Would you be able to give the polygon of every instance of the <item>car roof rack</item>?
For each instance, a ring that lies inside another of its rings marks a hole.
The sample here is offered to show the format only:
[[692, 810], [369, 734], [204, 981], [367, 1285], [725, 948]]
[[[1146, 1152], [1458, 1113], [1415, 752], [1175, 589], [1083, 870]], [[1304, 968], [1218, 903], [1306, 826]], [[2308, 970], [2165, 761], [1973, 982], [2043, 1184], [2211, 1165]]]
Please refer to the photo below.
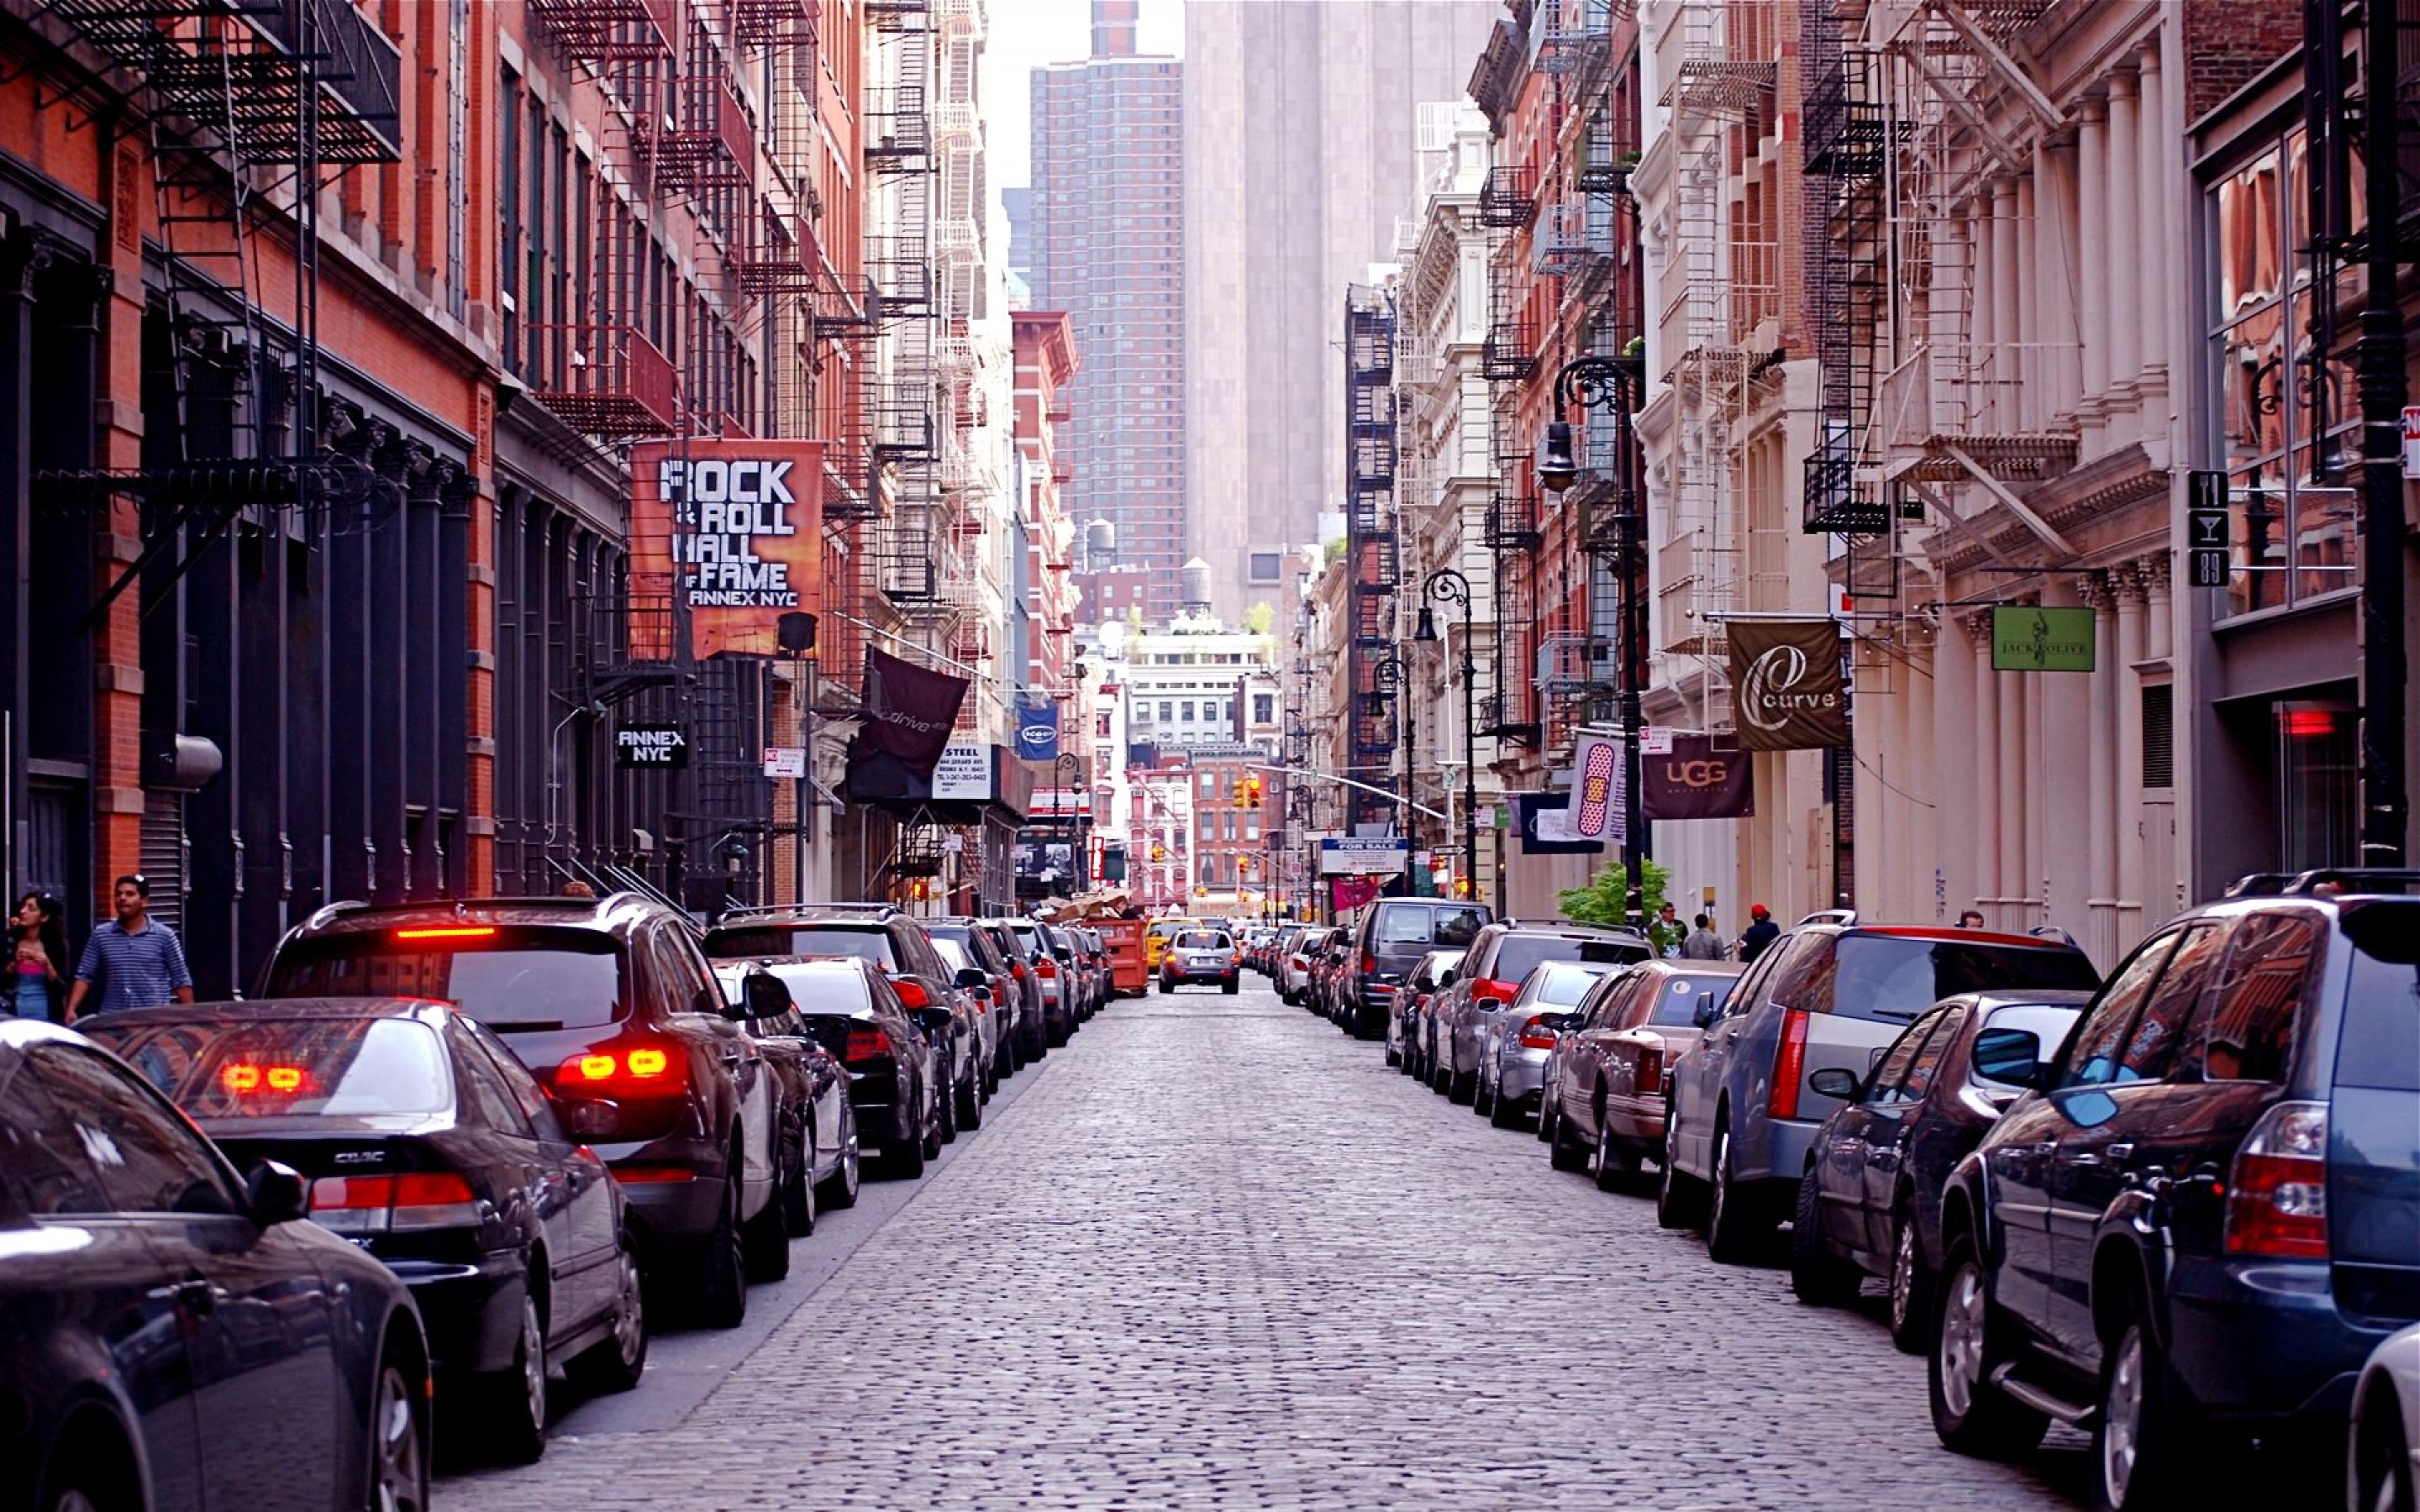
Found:
[[2391, 890], [2399, 891], [2420, 886], [2420, 870], [2385, 868], [2334, 868], [2306, 871], [2288, 879], [2281, 889], [2282, 895], [2303, 897], [2386, 890], [2380, 884], [2395, 884]]
[[2292, 879], [2285, 873], [2263, 872], [2244, 874], [2223, 889], [2222, 898], [2228, 899], [2277, 896], [2283, 892], [2287, 884]]
[[1795, 927], [1803, 927], [1813, 924], [1830, 923], [1847, 926], [1855, 924], [1858, 920], [1858, 915], [1855, 910], [1848, 908], [1836, 908], [1817, 911], [1801, 918]]
[[2026, 929], [2025, 935], [2043, 939], [2071, 948], [2081, 949], [2078, 940], [2068, 931], [2055, 925], [2040, 925]]

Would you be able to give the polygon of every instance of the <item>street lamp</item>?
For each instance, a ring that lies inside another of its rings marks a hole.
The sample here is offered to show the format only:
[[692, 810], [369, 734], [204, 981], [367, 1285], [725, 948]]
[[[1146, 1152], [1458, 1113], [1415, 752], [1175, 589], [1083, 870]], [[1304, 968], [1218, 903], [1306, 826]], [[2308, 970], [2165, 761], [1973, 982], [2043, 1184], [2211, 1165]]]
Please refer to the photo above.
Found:
[[1071, 895], [1078, 889], [1081, 869], [1078, 860], [1082, 851], [1075, 836], [1075, 816], [1069, 812], [1074, 781], [1081, 773], [1081, 760], [1075, 751], [1063, 750], [1056, 759], [1054, 765], [1058, 779], [1054, 807], [1058, 826], [1069, 848], [1069, 869], [1067, 882]]
[[[1643, 354], [1628, 353], [1619, 356], [1585, 356], [1566, 363], [1558, 373], [1555, 391], [1556, 414], [1575, 406], [1609, 412], [1615, 423], [1614, 573], [1621, 604], [1618, 625], [1619, 706], [1623, 733], [1625, 788], [1622, 858], [1630, 896], [1643, 898], [1646, 846], [1640, 749], [1646, 638], [1643, 490], [1639, 486], [1640, 468], [1631, 417], [1644, 403], [1645, 365]], [[1537, 469], [1541, 486], [1558, 494], [1572, 486], [1577, 476], [1571, 424], [1558, 419], [1547, 425]]]
[[1433, 645], [1440, 640], [1431, 601], [1458, 605], [1461, 610], [1464, 730], [1466, 749], [1465, 818], [1466, 825], [1464, 879], [1470, 897], [1477, 901], [1477, 834], [1475, 740], [1475, 665], [1472, 651], [1472, 593], [1468, 578], [1450, 566], [1431, 572], [1424, 580], [1414, 641]]

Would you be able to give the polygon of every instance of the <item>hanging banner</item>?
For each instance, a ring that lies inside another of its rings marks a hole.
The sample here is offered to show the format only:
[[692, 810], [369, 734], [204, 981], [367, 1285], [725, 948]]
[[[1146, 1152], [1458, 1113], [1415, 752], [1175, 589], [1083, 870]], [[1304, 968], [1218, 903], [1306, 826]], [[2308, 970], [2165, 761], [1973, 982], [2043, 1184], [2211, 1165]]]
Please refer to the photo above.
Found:
[[950, 740], [958, 713], [970, 685], [967, 680], [928, 670], [868, 647], [864, 677], [864, 729], [857, 743], [862, 751], [877, 752], [894, 758], [920, 779], [928, 781]]
[[2092, 672], [2095, 669], [2096, 652], [2095, 611], [2088, 608], [2049, 608], [2035, 606], [1996, 606], [1992, 612], [1992, 655], [1993, 671]]
[[1341, 917], [1358, 909], [1382, 895], [1386, 879], [1374, 875], [1365, 876], [1337, 876], [1330, 879], [1331, 902], [1334, 914]]
[[1712, 735], [1674, 733], [1668, 754], [1647, 757], [1642, 762], [1642, 809], [1649, 820], [1686, 820], [1745, 817], [1754, 813], [1751, 764], [1745, 751], [1717, 748]]
[[1054, 762], [1059, 755], [1060, 736], [1056, 704], [1047, 701], [1039, 703], [1019, 702], [1016, 750], [1021, 759], [1036, 762]]
[[1568, 835], [1574, 841], [1623, 844], [1625, 819], [1622, 787], [1624, 769], [1621, 742], [1610, 735], [1590, 734], [1582, 736], [1575, 748], [1573, 784], [1568, 801]]
[[1733, 619], [1728, 622], [1729, 659], [1738, 745], [1745, 750], [1826, 748], [1850, 744], [1847, 690], [1842, 671], [1839, 630], [1836, 622]]
[[632, 591], [631, 654], [641, 659], [661, 659], [674, 654], [669, 605], [677, 599], [689, 610], [692, 656], [783, 654], [778, 626], [784, 613], [821, 613], [822, 547], [818, 501], [824, 447], [821, 441], [696, 438], [637, 442], [631, 450], [630, 569]]

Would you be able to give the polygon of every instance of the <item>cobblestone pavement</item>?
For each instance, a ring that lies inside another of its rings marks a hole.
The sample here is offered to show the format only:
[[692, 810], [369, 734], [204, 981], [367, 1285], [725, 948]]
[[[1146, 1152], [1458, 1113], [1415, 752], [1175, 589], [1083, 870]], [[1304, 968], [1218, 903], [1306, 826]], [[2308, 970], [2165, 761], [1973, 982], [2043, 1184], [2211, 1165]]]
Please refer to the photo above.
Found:
[[2075, 1439], [2029, 1468], [1978, 1463], [1940, 1450], [1926, 1422], [1922, 1363], [1895, 1353], [1874, 1318], [1796, 1305], [1781, 1271], [1716, 1268], [1696, 1240], [1657, 1230], [1651, 1202], [1551, 1172], [1534, 1137], [1497, 1131], [1384, 1066], [1380, 1050], [1249, 988], [1241, 997], [1189, 994], [1117, 1004], [1021, 1081], [1020, 1095], [829, 1273], [696, 1407], [655, 1430], [560, 1434], [539, 1466], [455, 1477], [439, 1489], [442, 1509], [698, 1507], [1818, 1508], [2002, 1509], [2071, 1506], [2083, 1474]]

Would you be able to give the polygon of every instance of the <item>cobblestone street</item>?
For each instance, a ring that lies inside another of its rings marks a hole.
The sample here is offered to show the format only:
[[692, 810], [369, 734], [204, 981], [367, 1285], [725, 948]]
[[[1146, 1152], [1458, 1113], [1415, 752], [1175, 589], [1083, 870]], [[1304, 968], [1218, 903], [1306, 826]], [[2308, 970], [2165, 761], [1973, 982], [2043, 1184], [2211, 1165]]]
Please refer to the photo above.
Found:
[[1543, 1147], [1435, 1097], [1321, 1021], [1250, 986], [1241, 997], [1189, 994], [1117, 1004], [1015, 1085], [1015, 1098], [876, 1226], [849, 1230], [841, 1213], [797, 1248], [800, 1280], [757, 1293], [751, 1319], [761, 1339], [684, 1396], [678, 1358], [705, 1335], [672, 1337], [638, 1393], [574, 1410], [539, 1466], [456, 1476], [440, 1489], [448, 1508], [1084, 1506], [1762, 1508], [1906, 1505], [1973, 1509], [2068, 1506], [2080, 1455], [2055, 1446], [2035, 1470], [1962, 1459], [1939, 1449], [1926, 1421], [1923, 1362], [1896, 1354], [1873, 1317], [1799, 1307], [1781, 1271], [1716, 1268], [1694, 1238], [1658, 1231], [1650, 1202], [1548, 1171]]

